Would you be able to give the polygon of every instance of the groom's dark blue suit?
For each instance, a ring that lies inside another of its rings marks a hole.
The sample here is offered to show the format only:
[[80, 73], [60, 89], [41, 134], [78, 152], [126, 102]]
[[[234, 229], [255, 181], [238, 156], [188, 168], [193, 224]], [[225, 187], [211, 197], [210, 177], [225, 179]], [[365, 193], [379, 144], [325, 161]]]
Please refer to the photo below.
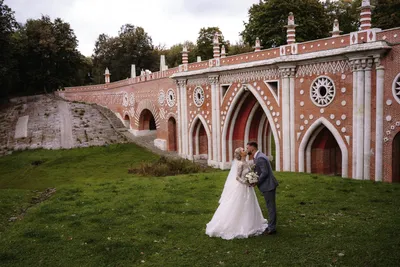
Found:
[[279, 185], [275, 177], [274, 177], [270, 162], [266, 155], [258, 151], [254, 159], [255, 167], [255, 171], [259, 176], [259, 181], [257, 185], [259, 189], [262, 193], [266, 202], [268, 213], [269, 220], [268, 225], [268, 231], [271, 232], [276, 231], [276, 222], [277, 218], [276, 211], [276, 201], [275, 203], [276, 187]]

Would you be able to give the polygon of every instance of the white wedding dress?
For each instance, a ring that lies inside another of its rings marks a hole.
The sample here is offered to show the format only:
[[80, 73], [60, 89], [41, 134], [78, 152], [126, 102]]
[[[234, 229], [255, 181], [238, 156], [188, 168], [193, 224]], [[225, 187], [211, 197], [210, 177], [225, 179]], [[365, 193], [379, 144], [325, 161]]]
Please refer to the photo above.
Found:
[[236, 179], [238, 177], [243, 183], [245, 175], [251, 170], [246, 162], [234, 160], [223, 190], [221, 197], [219, 201], [220, 204], [213, 216], [212, 220], [207, 225], [205, 233], [211, 237], [220, 237], [224, 239], [245, 238], [262, 234], [268, 226], [267, 221], [263, 216], [255, 193], [254, 188], [242, 183]]

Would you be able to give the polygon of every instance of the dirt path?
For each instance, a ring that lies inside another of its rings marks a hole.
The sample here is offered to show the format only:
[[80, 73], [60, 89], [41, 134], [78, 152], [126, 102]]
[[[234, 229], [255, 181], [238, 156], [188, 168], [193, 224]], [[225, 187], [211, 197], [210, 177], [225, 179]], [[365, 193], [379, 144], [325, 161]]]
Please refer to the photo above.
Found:
[[60, 144], [61, 148], [72, 148], [73, 146], [72, 129], [71, 120], [71, 116], [69, 108], [68, 103], [64, 101], [58, 101], [58, 105], [61, 119], [61, 127], [60, 125], [61, 131], [61, 140]]

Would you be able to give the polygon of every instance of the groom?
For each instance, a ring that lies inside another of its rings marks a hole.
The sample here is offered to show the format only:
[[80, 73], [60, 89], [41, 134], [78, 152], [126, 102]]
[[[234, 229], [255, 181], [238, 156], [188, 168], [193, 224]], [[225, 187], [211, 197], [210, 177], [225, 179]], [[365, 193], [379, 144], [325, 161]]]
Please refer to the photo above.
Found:
[[266, 202], [268, 213], [269, 220], [268, 225], [268, 229], [266, 229], [265, 234], [269, 235], [276, 234], [276, 203], [275, 199], [276, 192], [276, 188], [279, 184], [273, 174], [271, 166], [269, 160], [267, 156], [258, 150], [258, 146], [256, 142], [249, 142], [247, 145], [247, 149], [248, 155], [253, 155], [255, 166], [255, 171], [259, 176], [259, 180], [257, 184], [258, 188], [262, 193]]

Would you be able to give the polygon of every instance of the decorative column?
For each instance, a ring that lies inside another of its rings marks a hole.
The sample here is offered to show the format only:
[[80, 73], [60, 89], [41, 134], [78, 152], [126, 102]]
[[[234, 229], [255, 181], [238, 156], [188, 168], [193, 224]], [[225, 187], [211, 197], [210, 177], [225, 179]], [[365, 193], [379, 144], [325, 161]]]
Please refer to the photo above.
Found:
[[177, 131], [178, 153], [182, 158], [183, 156], [182, 131], [183, 130], [182, 123], [182, 114], [181, 99], [182, 99], [181, 95], [181, 91], [180, 84], [178, 80], [176, 80], [177, 90], [176, 100], [178, 105], [177, 109], [178, 111]]
[[364, 163], [363, 178], [366, 180], [370, 180], [370, 163], [371, 151], [370, 153], [371, 145], [371, 89], [371, 71], [372, 69], [373, 59], [371, 58], [366, 59], [365, 76], [365, 84], [364, 97], [365, 95], [364, 104], [364, 145], [363, 143], [364, 149]]
[[352, 106], [353, 111], [352, 118], [353, 116], [353, 121], [352, 126], [353, 124], [352, 137], [352, 178], [356, 178], [356, 166], [357, 144], [357, 130], [358, 132], [357, 123], [357, 79], [358, 81], [357, 74], [357, 70], [359, 65], [359, 61], [355, 60], [350, 60], [350, 65], [352, 70], [353, 78], [353, 108]]
[[218, 80], [219, 76], [210, 76], [208, 77], [211, 87], [211, 104], [212, 108], [211, 112], [212, 122], [212, 160], [216, 166], [218, 162], [218, 154], [219, 146], [217, 141], [218, 137], [218, 134], [217, 130], [219, 127], [217, 118], [219, 117], [219, 113], [217, 109], [218, 104], [218, 100], [217, 98], [219, 97], [217, 88], [218, 86]]
[[131, 64], [131, 78], [136, 78], [136, 69], [135, 64]]
[[371, 16], [372, 12], [371, 11], [373, 7], [373, 6], [370, 5], [370, 0], [362, 0], [361, 12], [360, 17], [360, 28], [362, 31], [365, 30], [371, 29]]
[[357, 123], [356, 124], [358, 129], [357, 134], [357, 147], [356, 154], [357, 152], [356, 159], [356, 179], [363, 179], [364, 163], [364, 96], [365, 78], [365, 74], [364, 69], [366, 66], [366, 59], [361, 59], [359, 65], [357, 76], [357, 100], [356, 119]]
[[188, 127], [187, 106], [187, 98], [186, 89], [187, 91], [186, 84], [186, 79], [180, 79], [182, 80], [178, 80], [178, 82], [180, 89], [180, 96], [181, 102], [180, 100], [181, 110], [180, 108], [181, 114], [180, 122], [181, 124], [182, 152], [183, 158], [187, 158], [189, 154], [188, 143]]
[[333, 29], [330, 33], [332, 34], [332, 37], [336, 37], [339, 36], [342, 31], [340, 31], [339, 27], [339, 23], [338, 19], [335, 19], [333, 25]]
[[213, 56], [214, 58], [218, 58], [220, 57], [219, 38], [219, 34], [217, 31], [214, 35], [213, 42]]
[[290, 12], [288, 18], [288, 25], [284, 26], [287, 28], [287, 44], [292, 44], [296, 42], [295, 37], [295, 28], [299, 25], [296, 25], [294, 20], [294, 16], [292, 12]]
[[108, 67], [105, 69], [104, 77], [105, 75], [105, 82], [106, 84], [110, 83], [110, 77], [111, 75], [109, 70]]
[[295, 67], [291, 67], [290, 70], [289, 82], [290, 105], [290, 171], [295, 172], [295, 148], [296, 144], [295, 133]]
[[383, 120], [384, 98], [384, 77], [385, 71], [384, 66], [381, 65], [379, 56], [375, 58], [376, 70], [376, 123], [375, 154], [375, 181], [382, 181], [383, 179]]
[[258, 37], [257, 37], [255, 42], [255, 46], [253, 48], [255, 49], [254, 53], [255, 52], [261, 51], [262, 45], [261, 47], [261, 43]]
[[290, 68], [283, 67], [280, 68], [282, 83], [282, 105], [281, 103], [282, 111], [282, 141], [283, 147], [282, 151], [283, 159], [283, 171], [291, 171], [291, 153], [290, 130], [291, 130], [290, 123]]

